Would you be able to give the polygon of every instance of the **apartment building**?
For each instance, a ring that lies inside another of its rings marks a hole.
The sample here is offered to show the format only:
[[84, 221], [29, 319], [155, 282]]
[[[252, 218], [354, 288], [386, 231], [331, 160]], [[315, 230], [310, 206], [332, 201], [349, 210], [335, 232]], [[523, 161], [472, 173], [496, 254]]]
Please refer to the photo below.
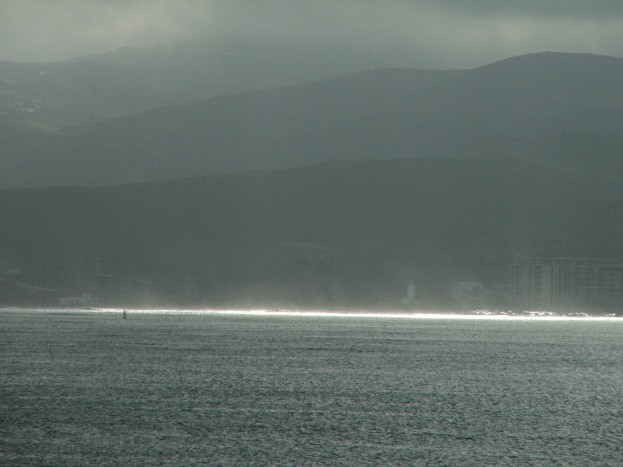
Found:
[[510, 287], [512, 300], [515, 305], [526, 307], [550, 307], [554, 308], [571, 307], [604, 308], [623, 307], [623, 262], [619, 260], [594, 258], [529, 257], [520, 257], [515, 259], [510, 268]]

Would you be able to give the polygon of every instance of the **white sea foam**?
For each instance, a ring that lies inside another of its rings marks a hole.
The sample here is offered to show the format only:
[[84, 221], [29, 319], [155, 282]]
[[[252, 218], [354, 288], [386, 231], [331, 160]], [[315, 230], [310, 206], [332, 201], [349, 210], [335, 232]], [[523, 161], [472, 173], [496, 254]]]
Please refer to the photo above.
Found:
[[[159, 309], [155, 308], [145, 309], [139, 309], [125, 308], [128, 315], [150, 314], [171, 315], [214, 315], [237, 316], [272, 317], [339, 318], [352, 318], [368, 319], [372, 318], [391, 319], [459, 320], [481, 320], [554, 321], [604, 321], [623, 322], [623, 316], [594, 316], [578, 313], [567, 315], [543, 311], [527, 311], [521, 314], [513, 314], [506, 312], [479, 310], [472, 312], [438, 312], [427, 310], [408, 312], [371, 311], [299, 310], [277, 309]], [[86, 313], [122, 313], [124, 308], [61, 309], [57, 308], [35, 309], [15, 309], [7, 308], [4, 310], [27, 310], [41, 312]]]

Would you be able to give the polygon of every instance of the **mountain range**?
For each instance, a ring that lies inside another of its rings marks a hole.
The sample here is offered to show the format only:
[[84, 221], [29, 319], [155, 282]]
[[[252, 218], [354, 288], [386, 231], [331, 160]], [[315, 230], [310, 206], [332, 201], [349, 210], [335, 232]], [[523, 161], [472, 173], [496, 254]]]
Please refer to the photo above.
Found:
[[462, 71], [378, 70], [281, 88], [219, 97], [196, 103], [158, 108], [135, 115], [51, 133], [13, 132], [6, 136], [0, 158], [0, 187], [103, 185], [182, 178], [203, 174], [296, 167], [327, 160], [351, 160], [413, 158], [462, 158], [489, 155], [495, 158], [516, 158], [608, 175], [623, 168], [619, 151], [623, 144], [623, 59], [589, 55], [544, 53], [513, 58], [475, 69]]
[[[477, 281], [488, 291], [485, 303], [505, 305], [506, 268], [516, 255], [545, 255], [623, 257], [623, 193], [620, 182], [623, 170], [623, 59], [581, 54], [542, 53], [512, 58], [470, 70], [428, 70], [382, 69], [271, 89], [215, 97], [199, 102], [156, 108], [130, 116], [47, 132], [28, 128], [4, 116], [0, 161], [0, 239], [3, 270], [20, 270], [21, 281], [34, 296], [88, 289], [108, 302], [262, 305], [269, 306], [396, 306], [408, 283], [416, 286], [419, 306], [452, 307], [452, 284]], [[25, 291], [0, 286], [0, 302], [23, 299]]]

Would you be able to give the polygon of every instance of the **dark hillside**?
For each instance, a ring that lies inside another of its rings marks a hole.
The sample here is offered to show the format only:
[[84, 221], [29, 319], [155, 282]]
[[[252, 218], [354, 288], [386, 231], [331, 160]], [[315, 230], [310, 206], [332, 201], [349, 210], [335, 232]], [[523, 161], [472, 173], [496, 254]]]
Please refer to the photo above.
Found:
[[[576, 230], [588, 226], [577, 217], [587, 212], [596, 212], [621, 197], [618, 184], [545, 166], [509, 161], [471, 160], [400, 160], [396, 161], [329, 162], [302, 169], [222, 175], [171, 182], [96, 188], [23, 189], [0, 191], [2, 258], [5, 264], [17, 267], [32, 281], [65, 290], [90, 290], [107, 300], [164, 300], [190, 303], [322, 306], [396, 306], [408, 283], [415, 282], [423, 306], [448, 306], [450, 286], [458, 281], [480, 281], [502, 301], [506, 267], [515, 254], [547, 254], [551, 237], [568, 235], [570, 221]], [[603, 233], [598, 245], [588, 239], [581, 244], [568, 245], [570, 253], [580, 248], [588, 255], [608, 246], [608, 254], [623, 254], [609, 216], [596, 216], [586, 219], [591, 228]]]

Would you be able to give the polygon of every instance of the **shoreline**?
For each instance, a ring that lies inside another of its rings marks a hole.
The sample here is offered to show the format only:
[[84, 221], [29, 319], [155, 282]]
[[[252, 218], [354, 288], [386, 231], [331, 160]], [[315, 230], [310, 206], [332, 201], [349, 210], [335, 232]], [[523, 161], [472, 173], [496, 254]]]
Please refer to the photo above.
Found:
[[90, 307], [41, 307], [19, 306], [0, 306], [0, 313], [7, 312], [45, 313], [82, 314], [117, 314], [122, 315], [124, 310], [128, 316], [135, 315], [152, 315], [223, 316], [290, 317], [365, 318], [420, 319], [490, 320], [500, 319], [515, 320], [602, 320], [623, 321], [623, 315], [611, 313], [597, 314], [574, 312], [565, 313], [539, 310], [530, 310], [519, 312], [491, 310], [476, 310], [470, 311], [448, 310], [348, 310], [298, 309], [247, 309], [225, 308], [221, 309], [211, 308], [142, 308]]

